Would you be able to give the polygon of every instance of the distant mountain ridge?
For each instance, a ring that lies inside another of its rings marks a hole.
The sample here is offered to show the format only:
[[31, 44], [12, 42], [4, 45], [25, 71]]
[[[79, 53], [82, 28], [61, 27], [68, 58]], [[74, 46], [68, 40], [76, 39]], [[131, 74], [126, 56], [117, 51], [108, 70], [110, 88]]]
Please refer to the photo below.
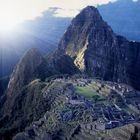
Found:
[[100, 13], [105, 21], [111, 26], [114, 32], [125, 37], [130, 40], [140, 41], [140, 7], [140, 0], [135, 1], [135, 2], [132, 0], [118, 0], [115, 2], [110, 3], [103, 5], [101, 5], [97, 7], [100, 12]]

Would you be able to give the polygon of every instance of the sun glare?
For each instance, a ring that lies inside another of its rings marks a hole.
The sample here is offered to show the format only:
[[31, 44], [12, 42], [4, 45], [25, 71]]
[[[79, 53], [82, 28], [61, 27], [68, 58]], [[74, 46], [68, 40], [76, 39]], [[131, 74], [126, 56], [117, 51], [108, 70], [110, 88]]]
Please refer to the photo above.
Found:
[[[58, 7], [63, 9], [58, 10], [56, 16], [68, 17], [72, 17], [76, 15], [79, 11], [79, 9], [81, 9], [87, 6], [88, 5], [93, 5], [107, 3], [110, 1], [117, 1], [115, 0], [75, 0], [77, 1], [69, 0], [0, 0], [0, 32], [4, 32], [9, 33], [12, 29], [12, 31], [16, 29], [17, 25], [18, 24], [27, 20], [31, 20], [37, 17], [37, 16], [41, 16], [43, 11], [47, 10], [50, 7]], [[134, 0], [132, 1], [136, 1], [138, 0]], [[73, 2], [75, 3], [73, 6]]]
[[6, 20], [1, 22], [0, 20], [0, 32], [3, 31], [10, 31], [14, 30], [15, 26], [16, 28], [16, 23], [15, 23], [12, 21]]
[[15, 12], [11, 10], [3, 7], [3, 9], [0, 9], [0, 32], [9, 32], [15, 29], [16, 25], [19, 23], [18, 19], [16, 15], [16, 13], [13, 13]]

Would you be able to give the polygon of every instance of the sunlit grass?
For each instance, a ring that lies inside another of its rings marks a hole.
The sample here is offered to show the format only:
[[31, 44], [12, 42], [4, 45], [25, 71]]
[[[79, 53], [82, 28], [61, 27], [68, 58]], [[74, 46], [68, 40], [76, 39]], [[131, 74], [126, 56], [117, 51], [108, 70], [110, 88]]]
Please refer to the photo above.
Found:
[[97, 91], [90, 87], [81, 87], [77, 86], [75, 89], [77, 94], [78, 94], [87, 98], [95, 102], [106, 104], [108, 104], [108, 103], [105, 97], [103, 96], [101, 96], [96, 92]]
[[81, 87], [77, 86], [76, 89], [76, 93], [83, 96], [90, 98], [92, 98], [96, 96], [97, 96], [97, 92], [92, 89], [88, 87]]

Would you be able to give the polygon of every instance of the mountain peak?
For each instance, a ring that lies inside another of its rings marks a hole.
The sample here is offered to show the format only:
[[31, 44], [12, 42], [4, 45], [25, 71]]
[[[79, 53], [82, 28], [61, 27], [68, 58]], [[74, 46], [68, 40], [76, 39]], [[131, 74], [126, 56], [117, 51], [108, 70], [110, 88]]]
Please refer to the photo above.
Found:
[[96, 8], [93, 6], [88, 6], [84, 8], [81, 12], [82, 13], [83, 12], [87, 13], [91, 12], [94, 13], [98, 12], [99, 13], [97, 8]]
[[39, 50], [36, 48], [32, 48], [28, 50], [27, 53], [39, 53]]
[[102, 18], [97, 8], [96, 8], [92, 6], [88, 6], [82, 10], [73, 20], [67, 31], [65, 33], [62, 39], [59, 44], [59, 48], [60, 50], [64, 50], [65, 53], [74, 58], [76, 57], [80, 50], [81, 51], [85, 51], [88, 46], [89, 42], [89, 38], [96, 35], [103, 37], [105, 37], [102, 35], [106, 33], [103, 32], [105, 32], [111, 36], [113, 36], [113, 34], [112, 30]]
[[8, 86], [8, 94], [10, 95], [14, 93], [14, 91], [15, 87], [19, 88], [19, 89], [30, 82], [31, 81], [37, 78], [42, 78], [43, 75], [45, 75], [45, 70], [46, 62], [42, 55], [41, 54], [36, 48], [33, 48], [28, 51], [27, 52], [20, 61], [15, 68], [11, 76]]
[[38, 57], [36, 58], [41, 57], [42, 57], [42, 56], [38, 49], [36, 48], [32, 48], [28, 50], [25, 54], [21, 60], [22, 61], [29, 58], [34, 60], [34, 58]]
[[76, 19], [80, 17], [82, 17], [80, 19], [82, 20], [83, 19], [87, 21], [92, 21], [90, 22], [95, 21], [102, 20], [102, 18], [97, 8], [96, 8], [92, 6], [86, 6], [88, 7], [84, 8], [76, 18]]

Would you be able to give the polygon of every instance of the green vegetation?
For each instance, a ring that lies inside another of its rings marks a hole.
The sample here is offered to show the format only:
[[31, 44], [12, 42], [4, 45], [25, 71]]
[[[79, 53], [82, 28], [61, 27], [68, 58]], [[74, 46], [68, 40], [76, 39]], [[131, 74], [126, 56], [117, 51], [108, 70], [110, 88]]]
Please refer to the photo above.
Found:
[[106, 104], [108, 103], [105, 97], [104, 96], [100, 96], [93, 88], [89, 87], [81, 87], [77, 86], [76, 89], [76, 93], [80, 95], [84, 96], [94, 101], [94, 102], [98, 102]]
[[89, 98], [96, 98], [98, 96], [96, 92], [96, 90], [95, 92], [92, 88], [88, 87], [81, 87], [77, 86], [76, 89], [76, 93]]

